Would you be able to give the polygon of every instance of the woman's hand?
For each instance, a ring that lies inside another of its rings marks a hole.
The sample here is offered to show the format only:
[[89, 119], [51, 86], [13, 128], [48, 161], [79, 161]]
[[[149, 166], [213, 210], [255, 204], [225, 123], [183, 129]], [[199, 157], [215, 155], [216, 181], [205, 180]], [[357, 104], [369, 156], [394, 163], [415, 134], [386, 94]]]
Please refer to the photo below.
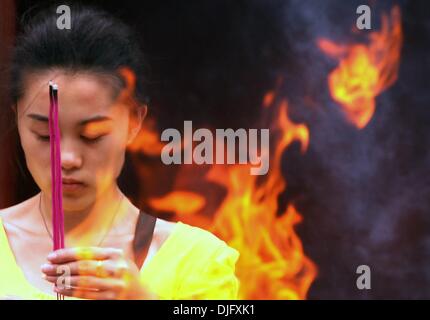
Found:
[[49, 263], [42, 265], [42, 271], [46, 280], [56, 285], [54, 290], [62, 295], [88, 299], [100, 299], [104, 300], [111, 299], [157, 299], [156, 295], [145, 289], [140, 280], [139, 270], [132, 260], [126, 259], [123, 250], [112, 248], [88, 247], [80, 247], [76, 248], [69, 248], [57, 250], [48, 255], [48, 259]]

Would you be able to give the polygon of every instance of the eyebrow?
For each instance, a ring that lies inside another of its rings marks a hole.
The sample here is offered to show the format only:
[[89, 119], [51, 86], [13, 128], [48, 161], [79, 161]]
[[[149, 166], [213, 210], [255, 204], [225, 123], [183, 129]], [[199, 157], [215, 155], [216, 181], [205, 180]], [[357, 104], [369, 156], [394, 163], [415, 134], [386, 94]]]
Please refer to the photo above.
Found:
[[[82, 126], [92, 122], [112, 121], [112, 118], [106, 116], [96, 115], [96, 116], [80, 121], [79, 124], [80, 125]], [[45, 122], [49, 122], [48, 117], [38, 114], [29, 114], [28, 117], [37, 121]]]

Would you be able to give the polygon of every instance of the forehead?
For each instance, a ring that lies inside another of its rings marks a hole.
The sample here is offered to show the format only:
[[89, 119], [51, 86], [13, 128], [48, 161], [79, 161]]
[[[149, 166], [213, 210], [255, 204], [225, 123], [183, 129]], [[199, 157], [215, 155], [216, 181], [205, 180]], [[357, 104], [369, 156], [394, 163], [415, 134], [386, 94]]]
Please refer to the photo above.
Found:
[[78, 119], [95, 113], [102, 114], [109, 112], [113, 103], [113, 88], [111, 83], [101, 75], [86, 73], [72, 73], [53, 71], [52, 72], [36, 73], [32, 73], [25, 76], [24, 80], [23, 95], [18, 104], [18, 112], [23, 116], [30, 113], [39, 113], [45, 115], [49, 114], [49, 88], [48, 84], [49, 80], [54, 80], [58, 85], [58, 96], [60, 108], [60, 113], [67, 114], [68, 119]]

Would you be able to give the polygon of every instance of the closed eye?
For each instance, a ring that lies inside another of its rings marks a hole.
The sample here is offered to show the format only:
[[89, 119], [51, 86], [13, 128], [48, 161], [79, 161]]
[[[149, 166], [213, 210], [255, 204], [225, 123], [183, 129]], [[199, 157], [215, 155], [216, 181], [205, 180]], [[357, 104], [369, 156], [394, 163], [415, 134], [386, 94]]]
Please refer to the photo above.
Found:
[[[101, 136], [93, 137], [90, 138], [85, 136], [80, 136], [80, 137], [84, 142], [89, 143], [95, 143], [101, 140], [105, 135], [99, 135]], [[37, 139], [43, 142], [48, 142], [50, 141], [50, 137], [49, 135], [45, 136], [46, 135], [40, 135], [36, 134]]]
[[101, 140], [105, 135], [101, 135], [96, 137], [90, 137], [82, 136], [82, 135], [80, 136], [83, 141], [87, 143], [95, 143]]
[[48, 135], [49, 136], [40, 135], [36, 135], [38, 140], [45, 142], [49, 142], [50, 140], [50, 136]]

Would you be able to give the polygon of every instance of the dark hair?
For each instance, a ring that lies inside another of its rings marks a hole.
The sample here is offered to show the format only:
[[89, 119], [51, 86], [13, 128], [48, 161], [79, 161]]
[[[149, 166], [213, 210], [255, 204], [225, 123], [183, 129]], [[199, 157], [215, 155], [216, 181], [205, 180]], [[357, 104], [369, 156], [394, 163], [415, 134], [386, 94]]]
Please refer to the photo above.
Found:
[[118, 68], [127, 66], [136, 74], [136, 81], [134, 98], [141, 103], [147, 103], [148, 99], [145, 88], [146, 82], [144, 76], [148, 71], [135, 33], [130, 28], [117, 18], [102, 10], [94, 7], [76, 5], [69, 5], [71, 13], [71, 29], [57, 29], [57, 22], [58, 15], [56, 11], [57, 5], [40, 11], [23, 26], [23, 32], [17, 39], [16, 46], [12, 56], [11, 73], [11, 97], [14, 103], [23, 95], [23, 78], [25, 73], [55, 68], [65, 69], [74, 72], [87, 71], [114, 76], [124, 86], [125, 82], [118, 72]]

